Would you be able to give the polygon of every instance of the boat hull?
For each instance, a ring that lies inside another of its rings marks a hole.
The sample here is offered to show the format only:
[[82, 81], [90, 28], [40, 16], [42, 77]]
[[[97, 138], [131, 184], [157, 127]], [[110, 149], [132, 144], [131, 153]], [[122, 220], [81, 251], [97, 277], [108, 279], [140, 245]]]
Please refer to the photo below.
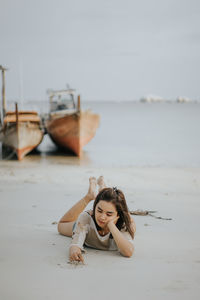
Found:
[[1, 140], [3, 145], [12, 148], [15, 152], [17, 156], [18, 160], [22, 160], [24, 156], [30, 152], [40, 144], [43, 138], [43, 133], [39, 126], [40, 125], [36, 123], [22, 122], [17, 123], [19, 124], [13, 123], [6, 124], [5, 128], [1, 131], [0, 141]]
[[77, 156], [81, 157], [83, 147], [94, 137], [97, 129], [99, 125], [100, 118], [98, 114], [95, 114], [89, 111], [80, 111], [80, 112], [69, 115], [53, 118], [47, 121], [46, 125], [47, 131], [52, 139], [56, 145], [70, 150], [74, 152]]

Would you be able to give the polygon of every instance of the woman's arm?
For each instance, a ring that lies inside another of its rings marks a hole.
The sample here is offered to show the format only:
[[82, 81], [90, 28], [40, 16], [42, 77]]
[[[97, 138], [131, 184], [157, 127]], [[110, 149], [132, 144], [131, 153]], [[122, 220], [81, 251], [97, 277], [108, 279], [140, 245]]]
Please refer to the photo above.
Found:
[[115, 224], [115, 220], [111, 220], [107, 225], [110, 231], [111, 232], [114, 239], [119, 250], [122, 255], [127, 257], [131, 257], [134, 251], [134, 247], [132, 243], [123, 236], [123, 235], [116, 226]]
[[76, 222], [76, 225], [72, 235], [72, 239], [71, 244], [69, 250], [69, 257], [70, 261], [83, 261], [82, 251], [84, 251], [83, 247], [88, 230], [90, 219], [90, 217], [87, 212], [82, 212], [84, 213], [81, 213]]

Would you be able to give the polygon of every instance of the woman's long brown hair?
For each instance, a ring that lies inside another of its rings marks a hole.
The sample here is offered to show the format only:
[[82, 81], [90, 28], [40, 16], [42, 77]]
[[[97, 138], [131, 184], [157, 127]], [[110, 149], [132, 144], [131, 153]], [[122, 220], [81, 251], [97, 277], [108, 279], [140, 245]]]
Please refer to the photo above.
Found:
[[102, 200], [108, 202], [109, 202], [115, 205], [119, 218], [116, 224], [117, 228], [120, 230], [125, 227], [126, 231], [128, 231], [133, 239], [134, 237], [134, 233], [131, 227], [131, 220], [130, 216], [126, 202], [125, 197], [122, 191], [116, 188], [104, 188], [97, 195], [93, 205], [93, 211], [92, 215], [96, 226], [99, 231], [101, 229], [96, 222], [95, 217], [95, 209], [98, 202]]

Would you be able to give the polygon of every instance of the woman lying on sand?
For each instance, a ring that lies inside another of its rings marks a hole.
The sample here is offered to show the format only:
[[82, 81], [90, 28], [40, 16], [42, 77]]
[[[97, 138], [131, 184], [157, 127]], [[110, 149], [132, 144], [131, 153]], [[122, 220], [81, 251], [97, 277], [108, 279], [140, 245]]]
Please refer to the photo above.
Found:
[[[132, 256], [134, 250], [133, 241], [135, 230], [135, 223], [129, 213], [124, 195], [121, 190], [114, 188], [107, 188], [105, 185], [103, 176], [100, 176], [98, 180], [94, 177], [89, 178], [89, 189], [87, 194], [68, 211], [65, 214], [58, 223], [58, 232], [61, 234], [72, 238], [72, 240], [69, 251], [69, 258], [71, 262], [76, 261], [83, 261], [82, 250], [84, 252], [83, 245], [102, 250], [118, 250], [123, 256], [130, 257]], [[93, 206], [93, 210], [83, 212], [83, 211], [91, 200], [95, 200]], [[99, 192], [96, 197], [96, 189], [97, 183], [99, 186]]]

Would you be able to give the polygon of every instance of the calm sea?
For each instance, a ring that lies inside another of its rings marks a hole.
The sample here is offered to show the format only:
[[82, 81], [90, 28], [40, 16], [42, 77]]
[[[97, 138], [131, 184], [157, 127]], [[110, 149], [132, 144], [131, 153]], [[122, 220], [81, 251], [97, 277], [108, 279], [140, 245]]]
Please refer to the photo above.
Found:
[[[38, 153], [30, 154], [23, 160], [41, 161], [47, 163], [58, 163], [74, 165], [80, 165], [84, 164], [98, 166], [141, 166], [200, 167], [200, 103], [151, 103], [129, 102], [82, 102], [82, 109], [90, 109], [96, 113], [100, 114], [101, 120], [100, 125], [93, 140], [84, 148], [84, 153], [82, 159], [75, 157], [68, 153], [59, 152], [46, 134], [45, 138], [38, 148]], [[34, 103], [34, 107], [44, 112], [48, 106], [44, 103]]]

